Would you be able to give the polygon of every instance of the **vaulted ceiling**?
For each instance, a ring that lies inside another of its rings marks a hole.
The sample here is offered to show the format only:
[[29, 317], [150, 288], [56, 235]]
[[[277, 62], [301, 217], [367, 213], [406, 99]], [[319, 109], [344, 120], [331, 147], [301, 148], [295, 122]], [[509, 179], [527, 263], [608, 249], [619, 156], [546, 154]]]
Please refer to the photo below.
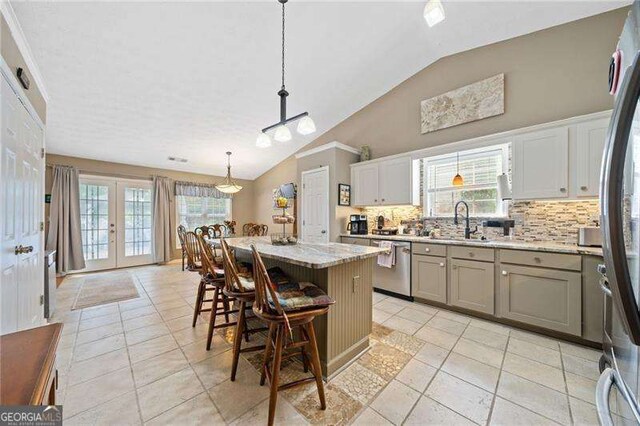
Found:
[[[294, 134], [294, 140], [262, 150], [254, 146], [259, 130], [278, 120], [280, 77], [280, 6], [275, 0], [254, 2], [16, 2], [12, 4], [42, 74], [48, 92], [47, 145], [50, 153], [217, 175], [225, 174], [225, 151], [233, 151], [233, 174], [239, 178], [253, 179], [375, 99], [441, 57], [621, 7], [629, 1], [515, 1], [477, 2], [443, 1], [447, 20], [430, 29], [421, 15], [425, 2], [356, 2], [291, 0], [287, 6], [287, 42], [286, 85], [289, 92], [289, 114], [309, 111], [317, 126], [317, 133], [304, 137]], [[187, 158], [185, 165], [168, 161], [168, 156]]]

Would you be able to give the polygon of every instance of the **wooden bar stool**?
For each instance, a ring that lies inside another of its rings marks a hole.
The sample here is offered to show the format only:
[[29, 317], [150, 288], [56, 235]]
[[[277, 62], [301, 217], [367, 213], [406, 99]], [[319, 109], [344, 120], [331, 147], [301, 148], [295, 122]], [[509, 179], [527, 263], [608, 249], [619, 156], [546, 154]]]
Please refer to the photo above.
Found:
[[185, 245], [187, 256], [187, 268], [189, 271], [198, 272], [201, 277], [196, 296], [196, 302], [194, 308], [192, 327], [195, 327], [199, 313], [209, 311], [209, 309], [203, 309], [203, 304], [214, 299], [206, 299], [206, 292], [214, 290], [214, 282], [217, 281], [222, 283], [224, 279], [222, 275], [218, 276], [212, 275], [207, 271], [204, 270], [202, 260], [202, 251], [200, 245], [199, 238], [194, 232], [187, 232], [184, 236]]
[[[238, 309], [232, 309], [231, 304], [235, 299], [231, 298], [224, 294], [223, 290], [225, 283], [225, 273], [223, 267], [215, 262], [215, 256], [210, 242], [200, 235], [199, 240], [201, 251], [201, 259], [205, 275], [211, 277], [216, 277], [207, 281], [205, 288], [202, 291], [202, 295], [196, 302], [199, 312], [210, 312], [208, 333], [206, 349], [210, 351], [214, 329], [234, 326], [238, 323], [235, 321], [231, 321], [230, 314], [239, 313]], [[204, 294], [211, 289], [214, 293], [212, 299], [206, 300]], [[216, 324], [217, 317], [224, 315], [225, 322]], [[211, 308], [202, 308], [203, 302], [212, 302]], [[222, 304], [222, 308], [218, 307]]]
[[238, 309], [239, 311], [236, 329], [233, 339], [233, 357], [231, 375], [231, 381], [235, 381], [237, 369], [240, 353], [251, 352], [265, 349], [265, 345], [261, 345], [242, 349], [241, 344], [243, 336], [248, 343], [249, 335], [255, 333], [267, 330], [267, 327], [249, 329], [247, 325], [246, 310], [251, 309], [251, 305], [255, 299], [255, 285], [250, 273], [244, 272], [240, 272], [236, 259], [225, 240], [221, 238], [220, 242], [225, 276], [225, 285], [223, 292], [227, 297], [235, 299], [239, 305]]
[[[273, 283], [261, 258], [254, 245], [252, 247], [254, 278], [256, 295], [253, 310], [256, 316], [268, 324], [269, 328], [261, 374], [261, 386], [268, 378], [270, 383], [270, 392], [268, 426], [273, 425], [278, 391], [315, 381], [319, 396], [321, 410], [326, 409], [326, 405], [321, 368], [313, 321], [316, 316], [327, 314], [330, 304], [336, 303], [326, 293], [312, 283], [304, 282], [298, 283], [290, 281]], [[313, 376], [284, 384], [279, 384], [279, 374], [282, 360], [302, 355], [305, 372], [309, 367]], [[294, 341], [292, 332], [294, 328], [298, 329], [300, 340]]]

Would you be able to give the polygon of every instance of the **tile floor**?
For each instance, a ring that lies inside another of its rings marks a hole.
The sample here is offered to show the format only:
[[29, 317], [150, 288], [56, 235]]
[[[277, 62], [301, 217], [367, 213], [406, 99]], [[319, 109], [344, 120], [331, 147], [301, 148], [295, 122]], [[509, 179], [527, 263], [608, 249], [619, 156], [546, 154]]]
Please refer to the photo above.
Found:
[[[370, 350], [326, 385], [328, 409], [320, 412], [314, 385], [280, 392], [277, 411], [277, 423], [290, 425], [307, 424], [356, 424], [360, 425], [417, 424], [597, 424], [594, 402], [594, 390], [598, 373], [598, 351], [432, 307], [374, 294], [374, 326]], [[65, 324], [57, 361], [61, 380], [59, 394], [64, 410], [65, 424], [266, 424], [268, 389], [258, 385], [260, 352], [241, 359], [237, 381], [229, 381], [232, 331], [216, 333], [211, 351], [205, 351], [206, 318], [191, 328], [191, 315], [198, 275], [181, 271], [178, 264], [129, 269], [137, 284], [140, 295], [137, 299], [76, 311], [69, 311], [84, 276], [74, 275], [66, 278], [57, 291], [58, 305], [56, 320]], [[299, 361], [289, 361], [283, 367], [284, 380], [296, 379], [303, 375]], [[252, 340], [259, 344], [260, 335]]]

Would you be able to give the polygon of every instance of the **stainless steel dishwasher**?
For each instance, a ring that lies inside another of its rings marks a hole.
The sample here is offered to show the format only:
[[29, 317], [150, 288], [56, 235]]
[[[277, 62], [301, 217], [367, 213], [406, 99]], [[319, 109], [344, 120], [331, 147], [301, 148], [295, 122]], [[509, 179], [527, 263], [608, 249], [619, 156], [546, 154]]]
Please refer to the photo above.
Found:
[[[389, 294], [411, 300], [411, 242], [399, 242], [393, 241], [396, 259], [395, 264], [392, 268], [381, 267], [376, 264], [374, 268], [373, 281], [374, 288], [380, 292]], [[370, 245], [379, 246], [383, 240], [372, 240]]]

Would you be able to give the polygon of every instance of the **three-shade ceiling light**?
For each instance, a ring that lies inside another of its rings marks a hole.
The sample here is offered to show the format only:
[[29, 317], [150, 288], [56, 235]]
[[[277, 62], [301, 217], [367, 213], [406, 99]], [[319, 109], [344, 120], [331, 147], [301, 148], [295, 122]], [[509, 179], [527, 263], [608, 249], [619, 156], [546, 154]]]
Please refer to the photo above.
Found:
[[286, 142], [292, 140], [292, 135], [290, 129], [286, 126], [297, 121], [297, 132], [302, 135], [308, 135], [316, 131], [315, 124], [307, 112], [299, 114], [290, 118], [286, 117], [286, 105], [288, 93], [285, 88], [285, 4], [289, 0], [278, 0], [282, 5], [282, 81], [281, 89], [277, 93], [280, 98], [280, 121], [263, 129], [260, 133], [256, 142], [256, 146], [263, 148], [270, 147], [272, 144], [271, 138], [268, 133], [273, 131], [273, 138], [278, 142]]

